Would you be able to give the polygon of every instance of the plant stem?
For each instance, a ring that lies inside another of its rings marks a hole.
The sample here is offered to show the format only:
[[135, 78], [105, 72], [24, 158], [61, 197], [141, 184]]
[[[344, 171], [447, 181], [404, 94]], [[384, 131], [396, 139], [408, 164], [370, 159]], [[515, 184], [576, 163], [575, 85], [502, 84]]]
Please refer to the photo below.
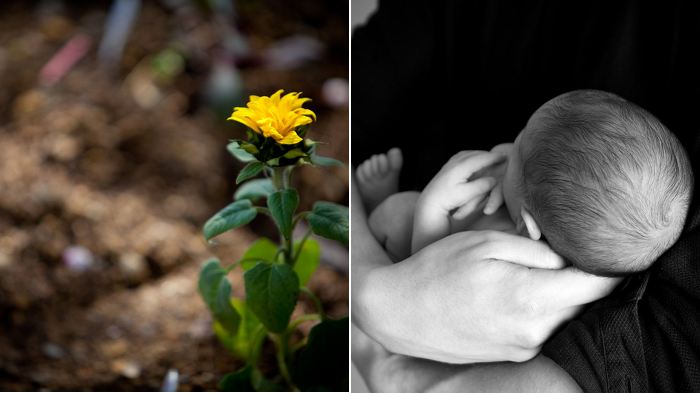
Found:
[[276, 191], [284, 190], [289, 186], [286, 184], [285, 173], [286, 167], [272, 167], [272, 179], [273, 185]]
[[299, 244], [297, 253], [294, 256], [292, 260], [291, 266], [294, 267], [295, 264], [301, 253], [301, 251], [305, 243], [309, 236], [312, 231], [311, 228], [309, 228], [302, 239]]
[[253, 366], [253, 367], [257, 367], [257, 364], [259, 360], [256, 356], [256, 354], [259, 358], [260, 352], [255, 353], [254, 349], [258, 347], [258, 340], [264, 339], [266, 330], [262, 324], [261, 324], [252, 336], [252, 341], [251, 339], [250, 344], [249, 351], [250, 349], [249, 358]]
[[290, 323], [286, 330], [286, 333], [290, 335], [293, 333], [299, 324], [305, 322], [305, 321], [318, 320], [322, 319], [321, 315], [319, 314], [308, 314], [298, 318]]
[[311, 214], [311, 211], [307, 211], [300, 213], [295, 217], [293, 222], [292, 225], [292, 229], [293, 231], [299, 221], [303, 218]]
[[260, 213], [264, 213], [270, 216], [271, 218], [271, 213], [269, 209], [264, 207], [258, 206], [254, 206], [255, 210]]
[[271, 333], [270, 335], [273, 340], [277, 346], [276, 357], [280, 371], [280, 373], [292, 391], [299, 391], [292, 381], [287, 366], [286, 362], [287, 346], [288, 337], [284, 333], [278, 334]]
[[314, 293], [307, 288], [302, 286], [301, 288], [300, 286], [300, 291], [308, 295], [314, 302], [318, 310], [320, 316], [322, 320], [326, 318], [324, 310], [320, 301], [315, 295]]
[[229, 272], [238, 265], [244, 262], [253, 261], [264, 261], [263, 259], [259, 258], [244, 258], [235, 262], [229, 266], [225, 267], [226, 272]]
[[291, 185], [291, 180], [292, 172], [294, 168], [294, 166], [288, 166], [287, 169], [287, 186], [290, 187]]
[[296, 343], [291, 349], [290, 351], [291, 355], [293, 355], [300, 349], [305, 346], [308, 342], [308, 338], [306, 336], [305, 338]]
[[[272, 167], [272, 182], [274, 187], [276, 191], [284, 190], [284, 189], [288, 188], [291, 177], [291, 170], [289, 176], [288, 180], [286, 175], [285, 177], [286, 171], [290, 168], [286, 167]], [[290, 264], [293, 262], [292, 258], [293, 254], [292, 243], [292, 237], [286, 239], [282, 236], [281, 248], [284, 249], [284, 261], [286, 264]]]

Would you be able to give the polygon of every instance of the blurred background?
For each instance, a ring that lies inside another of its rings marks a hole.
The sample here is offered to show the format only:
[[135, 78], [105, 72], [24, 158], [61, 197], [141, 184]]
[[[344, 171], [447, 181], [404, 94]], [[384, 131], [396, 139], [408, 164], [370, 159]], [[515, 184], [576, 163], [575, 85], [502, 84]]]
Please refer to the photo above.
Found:
[[[314, 99], [304, 106], [316, 112], [319, 120], [311, 125], [308, 137], [330, 143], [317, 153], [348, 163], [349, 4], [347, 0], [156, 0], [76, 1], [45, 0], [41, 1], [5, 1], [0, 4], [0, 390], [159, 390], [169, 369], [177, 370], [179, 391], [213, 390], [221, 377], [241, 366], [214, 338], [210, 315], [196, 289], [199, 268], [206, 259], [217, 255], [225, 266], [237, 260], [259, 235], [276, 239], [276, 227], [263, 217], [217, 238], [218, 246], [207, 246], [200, 231], [206, 219], [231, 202], [237, 174], [243, 167], [225, 151], [229, 139], [246, 137], [244, 127], [226, 120], [234, 106], [244, 106], [250, 94], [268, 96], [280, 89]], [[322, 242], [322, 265], [309, 283], [332, 318], [348, 316], [348, 248], [332, 242]], [[294, 185], [300, 192], [302, 209], [308, 209], [316, 199], [348, 204], [348, 171], [338, 167], [303, 167], [295, 170]], [[230, 274], [235, 298], [244, 296], [240, 268]], [[295, 313], [316, 312], [313, 303], [303, 295]], [[262, 372], [275, 373], [272, 359]], [[299, 334], [308, 334], [312, 324], [306, 323]]]

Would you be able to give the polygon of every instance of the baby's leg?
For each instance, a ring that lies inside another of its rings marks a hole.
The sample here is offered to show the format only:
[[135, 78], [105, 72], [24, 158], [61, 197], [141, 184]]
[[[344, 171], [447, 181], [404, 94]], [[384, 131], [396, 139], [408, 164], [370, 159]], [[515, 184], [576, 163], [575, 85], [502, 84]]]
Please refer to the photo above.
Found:
[[380, 154], [374, 155], [359, 165], [357, 172], [358, 188], [368, 212], [372, 211], [383, 201], [391, 195], [398, 192], [399, 188], [398, 181], [403, 162], [402, 151], [398, 148], [392, 148], [385, 154]]
[[375, 237], [385, 249], [394, 262], [399, 262], [411, 256], [411, 244], [413, 225], [415, 206], [420, 194], [419, 192], [405, 192], [391, 195], [380, 204], [371, 214], [369, 220], [369, 225]]

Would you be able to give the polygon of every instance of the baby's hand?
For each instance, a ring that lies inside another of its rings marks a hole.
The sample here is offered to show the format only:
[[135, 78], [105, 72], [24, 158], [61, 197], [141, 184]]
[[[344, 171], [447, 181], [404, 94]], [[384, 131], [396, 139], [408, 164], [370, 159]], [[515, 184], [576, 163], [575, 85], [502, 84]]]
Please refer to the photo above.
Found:
[[449, 215], [453, 210], [452, 217], [459, 220], [465, 218], [471, 213], [487, 198], [498, 183], [497, 178], [493, 176], [482, 176], [472, 179], [476, 173], [495, 164], [505, 161], [507, 155], [499, 151], [488, 152], [484, 151], [463, 151], [453, 156], [427, 186], [421, 194], [417, 205], [436, 214]]
[[[506, 167], [506, 162], [504, 161], [496, 165], [487, 167], [478, 172], [474, 177], [491, 176], [497, 179], [496, 186], [492, 189], [485, 207], [483, 211], [487, 216], [497, 211], [504, 201], [503, 190], [503, 183]], [[509, 157], [514, 143], [504, 143], [495, 146], [491, 150], [491, 152], [498, 153], [502, 153]]]

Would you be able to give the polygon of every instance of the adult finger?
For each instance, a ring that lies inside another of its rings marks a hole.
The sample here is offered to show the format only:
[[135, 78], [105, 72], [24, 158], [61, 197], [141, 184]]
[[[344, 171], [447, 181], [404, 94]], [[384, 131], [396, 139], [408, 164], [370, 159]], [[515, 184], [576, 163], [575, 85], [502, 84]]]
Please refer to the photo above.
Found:
[[496, 259], [531, 268], [540, 269], [563, 269], [566, 265], [564, 258], [557, 254], [543, 241], [536, 241], [526, 237], [511, 234], [503, 232], [489, 231], [489, 242], [492, 248], [489, 258]]
[[559, 310], [564, 314], [575, 312], [569, 308], [576, 306], [586, 304], [600, 299], [611, 293], [614, 289], [623, 279], [619, 278], [600, 277], [584, 272], [572, 266], [559, 270], [531, 270], [535, 281], [543, 284], [535, 286], [542, 292], [542, 299], [547, 299], [551, 302], [549, 308]]

